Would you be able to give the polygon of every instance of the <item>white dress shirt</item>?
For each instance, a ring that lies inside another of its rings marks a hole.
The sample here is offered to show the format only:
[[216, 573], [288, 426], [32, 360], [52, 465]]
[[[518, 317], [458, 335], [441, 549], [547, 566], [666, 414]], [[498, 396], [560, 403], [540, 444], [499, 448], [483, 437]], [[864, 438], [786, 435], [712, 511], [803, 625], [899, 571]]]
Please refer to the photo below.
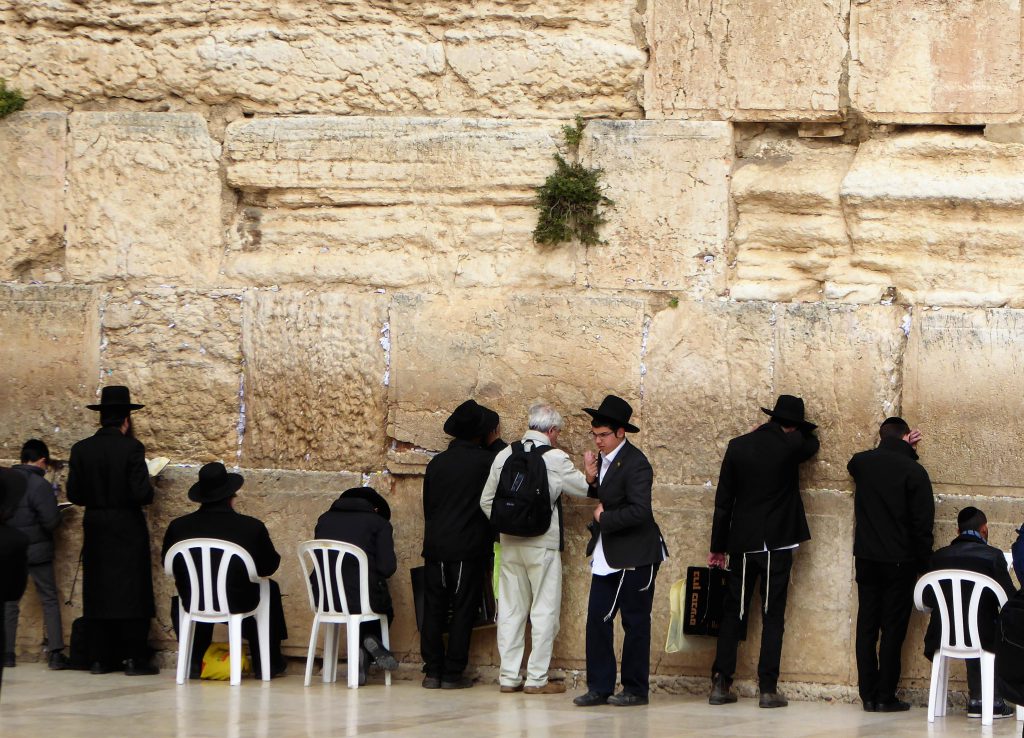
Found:
[[[600, 534], [592, 557], [592, 573], [596, 575], [605, 576], [619, 572], [622, 570], [613, 568], [607, 562], [603, 548], [603, 542]], [[598, 483], [602, 482], [612, 462], [625, 443], [623, 438], [623, 442], [607, 455], [602, 456], [599, 472]]]

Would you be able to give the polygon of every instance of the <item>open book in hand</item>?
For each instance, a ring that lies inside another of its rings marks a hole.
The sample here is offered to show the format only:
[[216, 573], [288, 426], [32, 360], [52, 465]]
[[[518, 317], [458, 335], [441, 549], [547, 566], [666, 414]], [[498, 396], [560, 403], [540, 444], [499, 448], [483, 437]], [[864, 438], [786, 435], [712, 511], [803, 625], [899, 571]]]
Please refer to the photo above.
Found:
[[169, 459], [165, 457], [155, 457], [157, 458], [149, 459], [146, 461], [150, 478], [151, 477], [157, 477], [169, 462]]

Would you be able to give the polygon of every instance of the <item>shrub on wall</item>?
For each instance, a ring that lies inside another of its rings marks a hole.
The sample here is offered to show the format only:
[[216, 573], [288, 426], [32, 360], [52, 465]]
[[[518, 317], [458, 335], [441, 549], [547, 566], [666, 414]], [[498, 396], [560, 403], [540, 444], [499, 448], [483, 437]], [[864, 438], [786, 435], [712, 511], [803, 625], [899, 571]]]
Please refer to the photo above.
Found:
[[17, 90], [7, 88], [5, 80], [0, 79], [0, 119], [5, 117], [24, 108], [25, 103], [25, 99], [21, 93]]

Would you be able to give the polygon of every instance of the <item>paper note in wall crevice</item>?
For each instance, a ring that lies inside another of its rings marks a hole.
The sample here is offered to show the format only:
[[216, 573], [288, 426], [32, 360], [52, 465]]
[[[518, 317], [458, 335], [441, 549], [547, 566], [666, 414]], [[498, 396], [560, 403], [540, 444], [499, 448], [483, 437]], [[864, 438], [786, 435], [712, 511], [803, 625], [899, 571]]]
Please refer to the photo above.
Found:
[[165, 457], [157, 457], [152, 459], [148, 459], [146, 462], [150, 478], [151, 477], [157, 477], [169, 462], [169, 459]]

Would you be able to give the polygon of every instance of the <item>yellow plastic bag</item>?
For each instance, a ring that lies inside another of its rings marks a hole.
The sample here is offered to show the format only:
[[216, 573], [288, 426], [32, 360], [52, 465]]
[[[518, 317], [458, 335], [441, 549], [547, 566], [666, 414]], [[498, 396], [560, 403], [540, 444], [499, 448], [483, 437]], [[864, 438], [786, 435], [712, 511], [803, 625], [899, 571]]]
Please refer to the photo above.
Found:
[[683, 630], [684, 620], [683, 614], [684, 608], [682, 601], [685, 597], [686, 579], [680, 579], [672, 585], [669, 592], [670, 606], [670, 619], [665, 649], [666, 653], [675, 653], [686, 649], [686, 641]]
[[[230, 653], [229, 644], [220, 642], [212, 642], [203, 656], [201, 674], [202, 679], [226, 681], [230, 679]], [[251, 663], [247, 652], [243, 648], [242, 655], [242, 672], [247, 673], [251, 671]]]

